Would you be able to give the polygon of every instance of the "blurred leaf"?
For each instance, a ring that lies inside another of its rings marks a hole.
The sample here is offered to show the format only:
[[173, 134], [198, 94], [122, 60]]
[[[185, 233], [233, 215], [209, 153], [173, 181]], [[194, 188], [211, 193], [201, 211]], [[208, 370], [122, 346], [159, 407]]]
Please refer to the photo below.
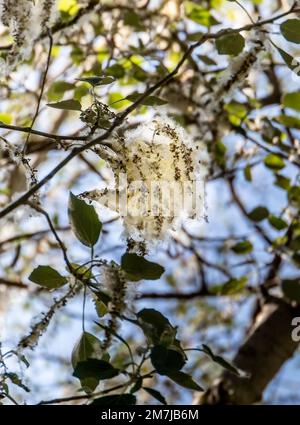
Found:
[[65, 92], [72, 90], [75, 88], [74, 84], [69, 83], [64, 81], [54, 81], [50, 86], [47, 93], [47, 96], [50, 101], [59, 101], [63, 96]]
[[134, 385], [130, 390], [130, 393], [133, 394], [141, 389], [143, 382], [143, 378], [139, 377], [136, 381]]
[[[141, 105], [152, 106], [160, 106], [168, 103], [167, 101], [156, 96], [148, 96], [140, 103]], [[124, 99], [131, 101], [133, 103], [134, 103], [141, 97], [143, 93], [140, 93], [136, 92], [129, 95]]]
[[217, 141], [217, 143], [215, 143], [214, 148], [215, 152], [214, 152], [217, 163], [221, 166], [223, 166], [225, 162], [225, 157], [227, 150], [226, 146], [220, 141]]
[[166, 346], [174, 344], [175, 340], [176, 332], [176, 328], [174, 328], [166, 317], [162, 315], [159, 311], [152, 309], [146, 309], [146, 308], [137, 313], [138, 323], [143, 330], [144, 333], [151, 343], [156, 344], [161, 343]]
[[277, 117], [274, 120], [280, 124], [290, 128], [300, 129], [300, 119], [296, 117], [293, 116], [281, 115]]
[[138, 281], [143, 279], [146, 280], [155, 280], [159, 279], [164, 272], [164, 268], [158, 264], [151, 262], [140, 256], [134, 253], [126, 253], [122, 256], [121, 263], [121, 267], [126, 273], [129, 279], [133, 281]]
[[296, 59], [286, 52], [277, 46], [271, 41], [271, 42], [278, 51], [281, 56], [287, 65], [292, 71], [296, 73], [296, 75], [300, 76], [300, 64]]
[[220, 356], [214, 354], [210, 348], [210, 347], [204, 344], [202, 346], [202, 351], [210, 357], [213, 361], [229, 371], [234, 374], [238, 376], [242, 375], [241, 374], [241, 372], [235, 367], [226, 360]]
[[97, 242], [99, 238], [102, 227], [102, 225], [95, 210], [93, 206], [89, 205], [85, 202], [75, 196], [70, 191], [69, 207], [68, 212], [71, 225], [73, 231], [80, 242], [89, 247], [94, 246]]
[[244, 48], [245, 46], [245, 40], [242, 35], [241, 36], [238, 32], [237, 34], [228, 34], [216, 39], [216, 46], [219, 54], [222, 55], [231, 55], [236, 56], [240, 54]]
[[288, 280], [283, 280], [282, 283], [282, 289], [285, 296], [292, 301], [294, 301], [298, 303], [300, 303], [300, 280], [298, 279], [290, 279]]
[[167, 403], [165, 399], [161, 394], [160, 392], [154, 389], [147, 387], [143, 387], [143, 389], [147, 392], [154, 398], [164, 405], [167, 405]]
[[262, 206], [257, 206], [259, 207], [254, 208], [248, 215], [251, 220], [257, 222], [259, 222], [265, 219], [269, 216], [269, 212], [267, 208]]
[[125, 13], [124, 18], [124, 24], [130, 26], [131, 26], [138, 30], [141, 29], [143, 29], [143, 27], [141, 24], [141, 20], [139, 15], [133, 10], [129, 10]]
[[278, 171], [285, 167], [285, 163], [283, 159], [279, 156], [274, 154], [269, 154], [264, 160], [264, 164], [269, 168], [273, 170]]
[[252, 173], [251, 168], [248, 164], [244, 169], [244, 176], [247, 181], [250, 182], [252, 181]]
[[8, 124], [8, 125], [12, 123], [12, 115], [8, 113], [2, 112], [0, 114], [0, 122], [5, 123], [3, 124]]
[[237, 102], [230, 102], [224, 106], [224, 108], [228, 113], [229, 117], [229, 121], [235, 126], [239, 126], [241, 123], [247, 116], [248, 111], [246, 106], [244, 104]]
[[298, 19], [289, 19], [281, 24], [280, 27], [281, 32], [285, 39], [291, 42], [298, 44], [300, 44], [300, 20]]
[[177, 372], [173, 372], [167, 373], [167, 376], [176, 383], [181, 386], [188, 389], [198, 391], [203, 391], [205, 390], [201, 387], [195, 382], [193, 380], [191, 376], [185, 373], [180, 371], [175, 371]]
[[108, 309], [106, 305], [102, 301], [98, 300], [94, 300], [96, 312], [98, 316], [100, 318], [106, 315], [108, 311]]
[[150, 356], [151, 362], [153, 366], [160, 375], [166, 375], [172, 372], [180, 370], [185, 364], [185, 359], [182, 354], [177, 351], [167, 348], [162, 345], [157, 345], [152, 348]]
[[99, 300], [107, 306], [108, 304], [111, 300], [111, 296], [106, 293], [107, 292], [99, 291], [99, 290], [95, 292], [95, 295], [97, 298]]
[[185, 9], [185, 13], [188, 18], [201, 25], [208, 27], [218, 24], [218, 22], [211, 14], [209, 10], [191, 1], [185, 1], [184, 4]]
[[[283, 98], [283, 104], [284, 106], [295, 110], [299, 112], [300, 112], [300, 92], [296, 92], [292, 93], [289, 93], [284, 95]], [[300, 37], [300, 32], [299, 35]]]
[[33, 270], [29, 277], [29, 280], [39, 285], [48, 289], [55, 289], [60, 287], [66, 284], [67, 282], [67, 278], [59, 274], [56, 270], [49, 266], [40, 266]]
[[103, 380], [113, 378], [119, 374], [119, 370], [114, 368], [111, 364], [106, 361], [97, 359], [90, 358], [88, 359], [77, 363], [74, 369], [73, 375], [81, 380], [88, 378], [91, 378], [99, 380]]
[[253, 246], [251, 242], [249, 241], [243, 241], [238, 243], [231, 248], [234, 253], [239, 254], [245, 254], [249, 253], [253, 250]]
[[271, 215], [268, 219], [269, 222], [271, 226], [275, 228], [275, 229], [280, 231], [281, 230], [285, 229], [289, 225], [282, 219], [273, 215]]
[[73, 269], [74, 274], [84, 281], [84, 280], [88, 280], [92, 278], [93, 277], [92, 272], [88, 267], [84, 266], [80, 266], [80, 265], [75, 263], [71, 263], [72, 271]]
[[211, 288], [211, 292], [214, 294], [225, 295], [235, 295], [241, 292], [245, 289], [247, 282], [247, 278], [243, 277], [239, 279], [231, 279], [222, 285], [217, 285]]
[[72, 354], [71, 361], [74, 369], [79, 362], [85, 361], [90, 358], [94, 358], [99, 359], [102, 355], [102, 351], [101, 344], [100, 340], [93, 335], [87, 332], [83, 332], [79, 340], [74, 347]]
[[285, 190], [289, 190], [290, 186], [290, 179], [288, 177], [278, 174], [276, 174], [276, 178], [275, 185]]
[[288, 196], [289, 202], [295, 206], [300, 207], [300, 187], [298, 186], [293, 186], [289, 188], [288, 192]]
[[27, 392], [30, 392], [30, 389], [24, 384], [22, 380], [16, 373], [8, 372], [4, 375], [9, 378], [12, 383], [22, 389]]
[[99, 77], [95, 76], [91, 76], [89, 77], [84, 77], [78, 78], [75, 80], [88, 83], [94, 87], [102, 85], [107, 85], [112, 83], [116, 80], [113, 77], [109, 76], [103, 76]]
[[[205, 55], [198, 55], [198, 58], [204, 63], [209, 66], [214, 66], [218, 64], [214, 61], [216, 60], [211, 59], [209, 56]], [[200, 39], [199, 33], [197, 33], [198, 35], [196, 41]]]
[[123, 78], [125, 75], [125, 71], [122, 65], [116, 63], [116, 64], [111, 65], [110, 67], [106, 68], [105, 72], [106, 74], [118, 79]]
[[48, 104], [46, 105], [48, 106], [57, 109], [68, 110], [81, 111], [81, 105], [79, 101], [74, 99], [67, 99], [69, 100], [64, 100], [59, 102]]
[[[88, 360], [90, 358], [94, 358], [98, 359], [102, 357], [102, 352], [101, 343], [98, 338], [91, 334], [87, 332], [83, 332], [78, 342], [74, 347], [72, 354], [71, 361], [74, 370], [78, 363]], [[81, 379], [81, 384], [82, 388], [88, 391], [94, 391], [97, 386], [99, 382], [99, 379], [92, 377], [89, 377]]]

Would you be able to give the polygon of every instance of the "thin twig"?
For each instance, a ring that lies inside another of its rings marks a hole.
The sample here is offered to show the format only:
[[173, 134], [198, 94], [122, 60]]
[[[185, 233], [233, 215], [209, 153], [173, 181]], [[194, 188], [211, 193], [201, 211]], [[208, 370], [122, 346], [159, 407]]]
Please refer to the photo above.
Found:
[[53, 43], [53, 39], [51, 34], [49, 30], [49, 48], [47, 58], [46, 65], [42, 80], [40, 93], [38, 99], [35, 114], [31, 123], [30, 130], [27, 135], [27, 136], [23, 149], [23, 155], [26, 155], [27, 151], [27, 148], [32, 130], [39, 113], [40, 106], [44, 91], [48, 72], [50, 64], [52, 49]]

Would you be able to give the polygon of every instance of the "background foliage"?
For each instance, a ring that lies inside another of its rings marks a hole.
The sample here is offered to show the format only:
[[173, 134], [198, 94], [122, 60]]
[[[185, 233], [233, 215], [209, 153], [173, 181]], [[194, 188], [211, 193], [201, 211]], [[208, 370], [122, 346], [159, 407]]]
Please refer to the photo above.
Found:
[[[31, 35], [26, 25], [38, 26], [37, 22], [23, 16], [25, 26], [12, 32], [4, 20], [1, 30], [1, 120], [0, 245], [1, 370], [0, 387], [2, 403], [53, 403], [64, 402], [104, 404], [165, 403], [190, 403], [195, 395], [210, 387], [224, 369], [246, 380], [247, 371], [239, 370], [229, 360], [241, 345], [264, 303], [276, 299], [294, 305], [300, 302], [299, 148], [300, 110], [299, 76], [300, 2], [256, 0], [250, 1], [207, 0], [203, 1], [156, 0], [150, 1], [100, 1], [60, 0], [52, 5], [58, 11], [53, 19], [44, 11], [40, 33]], [[140, 124], [152, 120], [155, 115], [169, 116], [186, 129], [193, 139], [205, 142], [210, 160], [206, 189], [207, 217], [200, 230], [185, 229], [181, 236], [153, 250], [131, 251], [131, 241], [121, 239], [122, 225], [99, 212], [97, 203], [88, 203], [77, 195], [105, 184], [109, 176], [104, 147], [116, 134], [120, 137]], [[264, 395], [265, 402], [299, 402], [299, 360], [297, 354], [268, 386]], [[29, 42], [19, 42], [18, 32], [28, 37]]]

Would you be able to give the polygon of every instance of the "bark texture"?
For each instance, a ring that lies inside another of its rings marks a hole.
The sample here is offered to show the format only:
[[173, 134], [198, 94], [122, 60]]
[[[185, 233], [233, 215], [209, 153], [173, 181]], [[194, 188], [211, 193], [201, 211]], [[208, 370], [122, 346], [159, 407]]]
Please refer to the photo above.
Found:
[[251, 404], [259, 402], [262, 398], [264, 390], [271, 381], [276, 375], [285, 362], [292, 357], [299, 343], [293, 341], [291, 335], [293, 329], [291, 323], [293, 318], [300, 316], [300, 307], [294, 308], [283, 301], [276, 301], [264, 305], [245, 341], [238, 351], [233, 362], [238, 367], [251, 375], [247, 378], [242, 378], [228, 372], [224, 372], [219, 380], [207, 391], [196, 400], [196, 404]]

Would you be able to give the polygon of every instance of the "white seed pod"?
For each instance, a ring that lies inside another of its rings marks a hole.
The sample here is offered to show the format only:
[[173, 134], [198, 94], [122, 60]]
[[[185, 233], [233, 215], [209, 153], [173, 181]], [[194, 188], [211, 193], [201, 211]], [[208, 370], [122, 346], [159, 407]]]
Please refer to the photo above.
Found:
[[170, 230], [176, 230], [183, 218], [202, 218], [204, 214], [204, 183], [207, 172], [207, 165], [208, 161], [206, 149], [201, 142], [192, 140], [186, 131], [172, 120], [166, 117], [157, 116], [151, 121], [138, 126], [135, 130], [128, 130], [125, 134], [123, 145], [119, 147], [118, 156], [118, 162], [114, 161], [112, 168], [115, 180], [115, 188], [89, 192], [84, 195], [90, 199], [97, 200], [103, 205], [118, 213], [123, 219], [126, 236], [138, 241], [142, 240], [151, 241], [164, 239]]
[[0, 0], [0, 21], [9, 28], [13, 41], [11, 49], [9, 51], [5, 62], [0, 62], [0, 75], [8, 74], [12, 70], [21, 62], [29, 57], [34, 47], [34, 43], [38, 38], [46, 29], [51, 27], [55, 21], [57, 8], [56, 4], [56, 0], [42, 0], [38, 1], [28, 0], [17, 1], [11, 0]]

